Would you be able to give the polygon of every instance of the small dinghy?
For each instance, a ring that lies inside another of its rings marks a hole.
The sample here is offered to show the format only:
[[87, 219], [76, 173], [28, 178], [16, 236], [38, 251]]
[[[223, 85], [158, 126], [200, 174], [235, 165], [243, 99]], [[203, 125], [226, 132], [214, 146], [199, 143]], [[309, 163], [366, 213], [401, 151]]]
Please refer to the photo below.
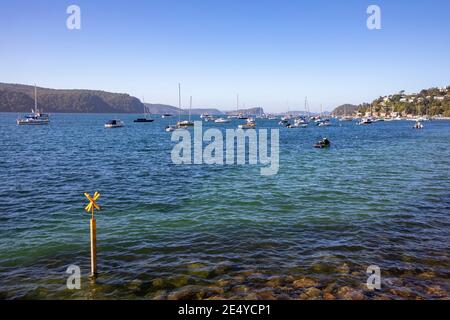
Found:
[[314, 146], [316, 148], [326, 148], [330, 147], [331, 143], [330, 142], [327, 138], [323, 138], [323, 139], [317, 142]]

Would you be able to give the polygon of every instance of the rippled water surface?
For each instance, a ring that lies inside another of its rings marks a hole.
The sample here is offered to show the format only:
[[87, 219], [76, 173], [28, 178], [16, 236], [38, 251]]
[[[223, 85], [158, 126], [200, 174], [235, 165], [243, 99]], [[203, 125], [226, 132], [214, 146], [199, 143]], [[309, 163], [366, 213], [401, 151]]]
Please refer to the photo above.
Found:
[[[425, 130], [412, 130], [412, 122], [396, 121], [360, 126], [347, 122], [324, 128], [280, 129], [280, 172], [272, 177], [260, 176], [259, 166], [178, 166], [171, 163], [170, 154], [173, 144], [163, 126], [176, 121], [158, 118], [154, 123], [135, 124], [133, 115], [120, 116], [126, 124], [125, 128], [110, 130], [102, 128], [111, 115], [53, 115], [51, 125], [40, 127], [18, 127], [15, 123], [16, 114], [0, 114], [0, 299], [20, 298], [171, 299], [190, 298], [331, 299], [448, 298], [450, 287], [450, 122], [442, 121], [425, 122]], [[105, 210], [97, 214], [99, 276], [96, 283], [89, 282], [89, 215], [83, 211], [85, 203], [83, 192], [102, 192], [100, 203]], [[373, 293], [365, 287], [368, 265], [379, 265], [382, 273], [382, 289]], [[80, 266], [83, 274], [81, 291], [66, 290], [67, 267], [73, 264]], [[311, 148], [314, 142], [324, 136], [331, 138], [332, 146], [328, 151]], [[278, 128], [275, 121], [257, 120], [258, 128]], [[221, 127], [236, 128], [238, 121]]]

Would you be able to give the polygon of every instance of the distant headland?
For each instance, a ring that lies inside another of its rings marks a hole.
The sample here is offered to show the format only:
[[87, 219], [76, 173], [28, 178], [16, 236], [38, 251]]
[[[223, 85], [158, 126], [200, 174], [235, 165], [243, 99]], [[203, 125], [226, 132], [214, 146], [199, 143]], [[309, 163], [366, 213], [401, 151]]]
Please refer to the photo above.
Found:
[[[115, 93], [97, 90], [67, 89], [54, 89], [37, 87], [37, 98], [40, 109], [50, 113], [142, 113], [144, 109], [144, 104], [137, 98], [125, 93]], [[19, 84], [0, 83], [0, 112], [28, 112], [34, 108], [34, 86]], [[254, 114], [265, 113], [261, 108], [242, 109], [229, 112], [211, 108], [192, 108], [191, 114], [200, 114], [207, 113], [213, 115], [232, 113]], [[170, 105], [146, 103], [147, 109], [150, 113], [157, 114], [179, 114], [179, 108]], [[188, 109], [184, 108], [181, 112], [184, 114], [188, 114]]]

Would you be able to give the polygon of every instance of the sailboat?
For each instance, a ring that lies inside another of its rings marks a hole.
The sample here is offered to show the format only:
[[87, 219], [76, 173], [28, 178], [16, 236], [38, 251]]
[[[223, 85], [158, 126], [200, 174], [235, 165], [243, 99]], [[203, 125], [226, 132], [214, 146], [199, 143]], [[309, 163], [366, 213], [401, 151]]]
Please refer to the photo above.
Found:
[[[181, 85], [179, 82], [178, 86], [179, 108], [179, 121], [181, 118]], [[171, 132], [174, 131], [180, 127], [177, 125], [169, 125], [165, 127], [165, 131], [167, 132]]]
[[[189, 120], [180, 121], [180, 118], [177, 124], [178, 127], [185, 127], [192, 126], [195, 124], [191, 121], [191, 117], [192, 101], [192, 96], [190, 96], [190, 100], [189, 115]], [[180, 117], [181, 115], [181, 106], [180, 108]]]
[[[414, 126], [412, 127], [415, 129], [423, 129], [424, 127], [421, 121], [422, 116], [420, 116], [417, 120]], [[417, 114], [421, 113], [420, 110], [419, 105], [417, 108]]]
[[[239, 95], [237, 95], [237, 118], [240, 120], [248, 120], [248, 116], [244, 114], [241, 112], [239, 112]], [[245, 102], [243, 108], [245, 109]]]
[[344, 112], [344, 116], [339, 119], [339, 121], [352, 121], [353, 119], [352, 117], [347, 114], [347, 106], [345, 106]]
[[149, 113], [148, 108], [148, 107], [145, 103], [144, 99], [143, 97], [144, 114], [144, 118], [139, 118], [134, 120], [135, 123], [143, 123], [152, 122], [155, 120], [150, 118], [149, 117], [150, 111]]
[[38, 108], [37, 101], [37, 88], [35, 84], [34, 97], [35, 103], [34, 108], [33, 110], [32, 108], [32, 113], [22, 118], [18, 118], [17, 120], [17, 124], [20, 125], [45, 125], [49, 124], [49, 115], [47, 114], [42, 113]]

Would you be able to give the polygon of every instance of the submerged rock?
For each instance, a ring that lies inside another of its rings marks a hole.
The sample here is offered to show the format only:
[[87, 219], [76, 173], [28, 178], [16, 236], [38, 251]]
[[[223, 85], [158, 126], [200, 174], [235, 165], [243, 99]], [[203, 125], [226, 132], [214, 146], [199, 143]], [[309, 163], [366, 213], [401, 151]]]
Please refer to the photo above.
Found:
[[346, 286], [342, 287], [337, 290], [337, 296], [339, 299], [346, 300], [363, 300], [364, 298], [364, 296], [362, 292], [358, 290], [356, 290], [350, 287]]
[[336, 300], [336, 297], [332, 294], [328, 292], [325, 292], [323, 295], [323, 299], [326, 300]]
[[258, 297], [256, 293], [250, 293], [244, 297], [244, 300], [258, 300]]
[[433, 285], [429, 287], [428, 286], [426, 290], [427, 294], [436, 297], [445, 297], [447, 296], [447, 292], [441, 286], [437, 285]]
[[206, 299], [207, 300], [227, 300], [223, 297], [219, 296], [213, 296]]
[[201, 263], [192, 263], [188, 265], [187, 264], [187, 269], [190, 270], [194, 270], [201, 269], [207, 267], [203, 264]]
[[264, 290], [257, 293], [258, 298], [262, 300], [276, 300], [277, 298], [274, 294], [272, 290]]
[[173, 278], [169, 281], [171, 285], [172, 285], [176, 288], [178, 288], [187, 285], [189, 280], [189, 276], [185, 275], [181, 275], [183, 276], [178, 276]]
[[322, 291], [316, 288], [312, 287], [307, 289], [301, 294], [300, 293], [299, 299], [306, 300], [316, 300], [320, 299], [322, 295]]
[[169, 300], [198, 300], [203, 298], [205, 293], [205, 292], [201, 287], [192, 285], [191, 286], [187, 286], [169, 294], [168, 297]]
[[270, 287], [275, 288], [280, 286], [282, 282], [282, 278], [275, 276], [271, 277], [270, 277], [266, 283], [267, 286]]
[[225, 287], [229, 285], [232, 282], [228, 279], [221, 279], [217, 280], [216, 284], [221, 287]]
[[294, 287], [297, 288], [303, 288], [314, 287], [318, 286], [318, 282], [313, 279], [309, 278], [300, 278], [302, 279], [295, 280], [293, 283]]
[[428, 279], [432, 279], [436, 277], [436, 274], [434, 272], [430, 271], [425, 271], [427, 272], [424, 272], [418, 275], [418, 277]]
[[166, 300], [167, 298], [167, 291], [165, 290], [160, 290], [153, 293], [153, 294], [150, 298], [154, 300]]
[[248, 287], [244, 285], [239, 285], [237, 286], [236, 286], [231, 290], [235, 293], [242, 295], [246, 294], [250, 291]]
[[333, 293], [333, 292], [337, 286], [336, 283], [331, 283], [327, 285], [322, 291], [325, 293]]
[[345, 263], [343, 264], [337, 268], [337, 272], [343, 274], [348, 274], [350, 271], [350, 269], [348, 265], [346, 264], [348, 263]]
[[156, 288], [160, 288], [164, 287], [164, 280], [161, 278], [155, 278], [157, 279], [153, 279], [152, 284], [152, 286]]

